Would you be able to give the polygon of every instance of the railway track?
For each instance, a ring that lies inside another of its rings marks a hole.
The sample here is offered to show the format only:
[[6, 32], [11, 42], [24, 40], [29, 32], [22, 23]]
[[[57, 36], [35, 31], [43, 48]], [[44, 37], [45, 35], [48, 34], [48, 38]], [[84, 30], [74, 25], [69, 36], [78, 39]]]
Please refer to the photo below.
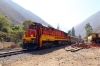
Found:
[[[33, 51], [29, 50], [31, 51], [25, 50], [20, 50], [12, 51], [4, 52], [0, 53], [0, 58], [3, 57], [5, 57], [15, 55], [19, 54], [28, 53], [35, 51], [39, 51], [49, 49], [51, 49], [56, 47], [60, 47], [58, 46], [52, 46], [54, 47], [51, 47], [47, 48], [49, 47], [45, 48], [41, 48], [37, 50], [31, 50]], [[61, 46], [65, 46], [67, 45], [63, 45]]]
[[5, 57], [15, 55], [20, 54], [28, 52], [29, 51], [23, 50], [16, 50], [18, 51], [14, 51], [4, 52], [0, 53], [0, 58], [3, 57]]
[[[83, 49], [87, 49], [91, 47], [90, 46], [85, 44], [81, 44], [77, 45], [76, 44], [68, 45], [64, 44], [66, 45], [62, 45], [63, 47], [70, 46], [72, 47], [68, 49], [69, 48], [65, 49], [64, 47], [65, 51], [75, 52]], [[0, 58], [3, 57], [5, 57], [19, 54], [28, 53], [32, 52], [33, 51], [21, 50], [16, 50], [18, 51], [14, 51], [4, 52], [0, 53]], [[39, 51], [43, 50], [50, 49], [61, 46], [59, 45], [57, 46], [55, 46], [47, 48], [43, 48], [36, 50], [32, 50], [35, 51]]]
[[[29, 53], [33, 51], [23, 50], [18, 50], [14, 51], [4, 52], [0, 53], [0, 58], [3, 57], [5, 57], [15, 55], [19, 54], [28, 53]], [[43, 48], [36, 50], [32, 50], [35, 51], [39, 51], [49, 49], [51, 49], [56, 47], [60, 47], [58, 46], [52, 46], [54, 47], [47, 48]], [[68, 51], [70, 51], [73, 52], [78, 50], [65, 50]], [[63, 45], [62, 44], [62, 48], [64, 46], [64, 47], [69, 45]]]

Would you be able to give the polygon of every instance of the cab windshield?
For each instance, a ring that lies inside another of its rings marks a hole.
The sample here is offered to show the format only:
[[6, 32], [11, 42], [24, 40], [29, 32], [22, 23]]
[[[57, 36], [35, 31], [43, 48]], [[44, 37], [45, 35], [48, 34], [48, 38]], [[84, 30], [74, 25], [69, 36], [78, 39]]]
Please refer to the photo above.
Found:
[[31, 25], [30, 24], [29, 29], [37, 29], [37, 26], [33, 25]]

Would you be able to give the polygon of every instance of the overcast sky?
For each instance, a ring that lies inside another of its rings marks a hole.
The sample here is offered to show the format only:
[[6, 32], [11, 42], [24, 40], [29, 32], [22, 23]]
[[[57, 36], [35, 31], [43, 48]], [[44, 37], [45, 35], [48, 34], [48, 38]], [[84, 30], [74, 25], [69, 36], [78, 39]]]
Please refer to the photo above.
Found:
[[40, 17], [45, 21], [50, 24], [56, 28], [59, 22], [60, 29], [66, 31], [70, 29], [74, 26], [80, 23], [81, 22], [82, 22], [87, 18], [93, 14], [94, 14], [100, 10], [100, 0], [12, 0], [12, 1], [17, 3], [26, 9], [29, 10]]

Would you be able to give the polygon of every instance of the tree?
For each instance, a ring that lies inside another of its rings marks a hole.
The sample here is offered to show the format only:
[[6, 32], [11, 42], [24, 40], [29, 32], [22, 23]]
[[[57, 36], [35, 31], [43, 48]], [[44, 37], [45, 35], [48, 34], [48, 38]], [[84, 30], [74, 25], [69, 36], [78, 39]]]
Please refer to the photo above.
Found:
[[85, 27], [86, 34], [85, 39], [87, 39], [89, 35], [93, 33], [93, 31], [92, 27], [88, 22]]
[[6, 39], [7, 33], [0, 31], [0, 41], [4, 41]]
[[0, 30], [3, 32], [10, 33], [11, 29], [9, 26], [5, 26]]
[[[10, 20], [7, 15], [6, 17], [4, 14], [0, 13], [0, 41], [9, 41], [16, 42], [16, 43], [21, 41], [24, 31], [22, 27], [21, 26], [16, 24], [17, 25], [14, 24], [12, 25]], [[23, 24], [24, 26], [27, 26], [28, 23], [27, 22], [31, 23], [30, 22], [32, 23], [34, 21], [30, 20], [26, 20]], [[25, 27], [25, 28], [26, 28], [27, 27]]]
[[75, 36], [75, 30], [73, 26], [72, 31], [72, 36]]
[[9, 26], [10, 26], [11, 20], [10, 22], [9, 18], [0, 12], [0, 30], [1, 32], [2, 28], [6, 26], [6, 27]]
[[69, 37], [70, 36], [72, 35], [71, 30], [68, 31], [68, 32]]
[[59, 22], [57, 28], [59, 31]]
[[79, 38], [81, 38], [81, 35], [79, 35]]
[[14, 24], [11, 26], [11, 29], [14, 31], [23, 31], [22, 27], [18, 25]]
[[23, 23], [23, 29], [26, 30], [28, 29], [30, 24], [33, 24], [31, 23], [35, 21], [31, 20], [25, 20]]
[[0, 38], [1, 42], [2, 40], [6, 41], [7, 35], [10, 31], [10, 28], [11, 20], [8, 18], [9, 17], [0, 12]]
[[18, 24], [13, 24], [11, 27], [11, 34], [10, 32], [8, 39], [9, 37], [11, 42], [12, 41], [16, 43], [20, 41], [22, 38], [24, 31], [21, 26], [17, 25]]

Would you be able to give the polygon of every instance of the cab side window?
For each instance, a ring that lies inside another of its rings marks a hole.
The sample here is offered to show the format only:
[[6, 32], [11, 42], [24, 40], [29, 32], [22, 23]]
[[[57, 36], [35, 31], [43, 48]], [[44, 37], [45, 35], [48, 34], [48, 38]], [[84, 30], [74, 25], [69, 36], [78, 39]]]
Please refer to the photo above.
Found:
[[35, 26], [32, 26], [32, 29], [35, 29]]

